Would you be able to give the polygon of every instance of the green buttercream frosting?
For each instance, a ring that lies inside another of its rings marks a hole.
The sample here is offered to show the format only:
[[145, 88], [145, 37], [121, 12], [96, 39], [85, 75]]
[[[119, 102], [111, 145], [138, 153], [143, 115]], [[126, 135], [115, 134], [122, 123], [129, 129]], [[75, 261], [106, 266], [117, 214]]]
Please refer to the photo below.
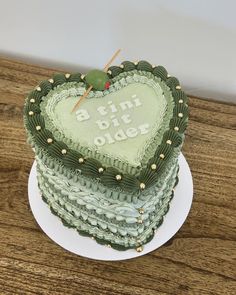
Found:
[[[83, 77], [80, 73], [66, 74], [58, 73], [48, 80], [40, 83], [27, 97], [24, 108], [24, 120], [29, 142], [34, 149], [36, 155], [38, 183], [44, 200], [49, 206], [53, 214], [59, 217], [65, 226], [73, 228], [81, 235], [94, 238], [100, 244], [108, 244], [115, 249], [122, 250], [136, 248], [150, 241], [154, 235], [154, 230], [161, 226], [168, 211], [173, 197], [173, 188], [178, 182], [178, 158], [183, 142], [188, 120], [187, 96], [181, 89], [178, 79], [169, 75], [163, 66], [153, 66], [146, 61], [133, 62], [125, 61], [119, 66], [111, 66], [106, 73], [94, 70]], [[75, 112], [71, 112], [74, 106], [90, 85], [93, 89]]]

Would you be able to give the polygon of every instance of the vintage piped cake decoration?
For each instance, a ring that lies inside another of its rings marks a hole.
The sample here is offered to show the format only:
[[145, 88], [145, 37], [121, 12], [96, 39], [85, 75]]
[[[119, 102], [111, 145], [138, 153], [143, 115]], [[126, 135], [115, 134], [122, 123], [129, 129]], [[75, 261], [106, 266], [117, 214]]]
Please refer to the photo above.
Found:
[[111, 65], [121, 50], [118, 50], [103, 70], [93, 70], [84, 75], [77, 73], [55, 74], [49, 79], [41, 82], [27, 96], [24, 109], [24, 121], [29, 143], [34, 149], [37, 166], [38, 183], [43, 199], [48, 205], [53, 213], [61, 219], [64, 225], [76, 229], [79, 234], [91, 237], [99, 243], [120, 250], [135, 249], [139, 252], [143, 250], [144, 245], [150, 241], [163, 222], [174, 195], [174, 188], [178, 182], [178, 158], [183, 144], [188, 121], [188, 113], [187, 96], [182, 90], [178, 79], [169, 75], [164, 67], [159, 65], [155, 66], [143, 60], [137, 62], [125, 61], [118, 66]]

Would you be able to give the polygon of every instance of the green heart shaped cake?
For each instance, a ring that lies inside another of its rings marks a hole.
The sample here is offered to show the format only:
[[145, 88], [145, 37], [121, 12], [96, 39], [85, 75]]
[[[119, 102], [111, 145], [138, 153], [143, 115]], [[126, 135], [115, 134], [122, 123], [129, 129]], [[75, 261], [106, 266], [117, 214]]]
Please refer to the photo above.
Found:
[[[38, 183], [44, 201], [49, 205], [52, 212], [59, 217], [66, 226], [75, 228], [79, 234], [91, 237], [99, 243], [108, 245], [118, 250], [125, 250], [131, 248], [141, 251], [144, 244], [152, 239], [156, 230], [162, 223], [174, 194], [174, 188], [178, 182], [178, 158], [184, 139], [184, 132], [187, 126], [188, 116], [187, 96], [181, 89], [178, 79], [170, 76], [163, 66], [153, 66], [145, 61], [134, 62], [126, 61], [119, 66], [112, 66], [105, 72], [94, 70], [84, 76], [79, 73], [67, 74], [56, 74], [50, 79], [42, 82], [26, 98], [24, 110], [24, 121], [29, 141], [35, 152]], [[76, 110], [71, 111], [88, 88], [92, 89]]]

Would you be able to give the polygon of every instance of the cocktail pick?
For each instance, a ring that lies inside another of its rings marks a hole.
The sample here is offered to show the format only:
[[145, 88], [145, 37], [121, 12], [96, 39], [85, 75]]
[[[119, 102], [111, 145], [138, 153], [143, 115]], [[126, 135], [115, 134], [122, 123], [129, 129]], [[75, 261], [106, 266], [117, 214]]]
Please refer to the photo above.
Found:
[[[80, 97], [78, 101], [73, 108], [71, 112], [72, 113], [78, 108], [83, 99], [87, 97], [90, 91], [92, 90], [93, 86], [94, 85], [90, 85], [89, 87], [84, 94]], [[117, 57], [121, 50], [122, 49], [118, 49], [109, 61], [105, 66], [103, 70], [105, 73], [109, 70], [108, 69], [113, 62], [116, 57]]]

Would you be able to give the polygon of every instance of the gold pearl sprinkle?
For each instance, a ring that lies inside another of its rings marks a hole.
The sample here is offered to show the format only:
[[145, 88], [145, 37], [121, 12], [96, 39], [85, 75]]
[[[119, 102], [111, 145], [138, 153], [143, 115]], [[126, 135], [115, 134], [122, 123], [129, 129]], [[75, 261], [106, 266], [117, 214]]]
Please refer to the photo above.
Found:
[[27, 113], [31, 116], [35, 114], [34, 113], [33, 111], [29, 111], [29, 113]]
[[112, 74], [111, 70], [108, 70], [107, 73], [111, 75]]
[[41, 130], [41, 126], [37, 125], [36, 128], [37, 131]]
[[123, 63], [122, 65], [121, 63], [120, 68], [123, 69], [124, 67]]
[[54, 80], [52, 78], [48, 80], [52, 85], [54, 82]]
[[41, 91], [41, 87], [39, 86], [35, 89], [39, 92]]
[[136, 240], [137, 244], [141, 244], [142, 243], [141, 240], [137, 240], [137, 242]]
[[117, 176], [116, 174], [116, 180], [119, 181], [123, 178], [122, 177], [119, 173]]
[[31, 103], [35, 103], [35, 99], [33, 98], [31, 98], [30, 101]]
[[135, 60], [134, 65], [137, 65], [138, 63], [138, 61], [136, 61]]
[[111, 245], [109, 244], [106, 245], [108, 246], [106, 247], [111, 248]]
[[92, 235], [91, 239], [94, 240], [95, 239]]
[[144, 209], [143, 208], [139, 208], [138, 210], [140, 214], [144, 214]]
[[179, 90], [181, 89], [181, 86], [179, 85], [175, 87], [178, 91]]
[[53, 142], [53, 139], [52, 138], [48, 138], [47, 141], [49, 144]]
[[66, 149], [62, 149], [61, 153], [64, 155], [68, 152], [67, 151]]
[[169, 74], [167, 74], [167, 78], [170, 78], [172, 76]]
[[181, 105], [183, 102], [183, 100], [181, 99], [178, 101]]
[[143, 247], [141, 246], [140, 246], [136, 248], [136, 251], [140, 253], [141, 252], [143, 251]]
[[99, 173], [103, 173], [104, 172], [104, 168], [102, 167], [101, 166], [98, 170]]
[[156, 66], [157, 65], [152, 65], [152, 68], [155, 68]]
[[69, 79], [71, 75], [68, 73], [66, 73], [65, 76], [66, 79]]
[[164, 154], [160, 154], [160, 158], [163, 159], [164, 159], [165, 155], [164, 157]]
[[146, 187], [144, 183], [140, 183], [140, 189], [142, 190], [146, 188], [144, 187]]
[[78, 162], [79, 160], [79, 163], [84, 163], [84, 158], [79, 158]]
[[170, 145], [172, 144], [172, 141], [171, 140], [167, 140], [166, 143]]
[[137, 221], [137, 223], [142, 224], [143, 222], [144, 221], [140, 218], [138, 218]]
[[177, 126], [175, 126], [174, 129], [175, 131], [179, 131], [179, 127]]
[[178, 117], [182, 118], [183, 117], [183, 113], [178, 113]]
[[152, 164], [151, 167], [152, 170], [156, 170], [157, 169], [157, 165], [156, 164]]

